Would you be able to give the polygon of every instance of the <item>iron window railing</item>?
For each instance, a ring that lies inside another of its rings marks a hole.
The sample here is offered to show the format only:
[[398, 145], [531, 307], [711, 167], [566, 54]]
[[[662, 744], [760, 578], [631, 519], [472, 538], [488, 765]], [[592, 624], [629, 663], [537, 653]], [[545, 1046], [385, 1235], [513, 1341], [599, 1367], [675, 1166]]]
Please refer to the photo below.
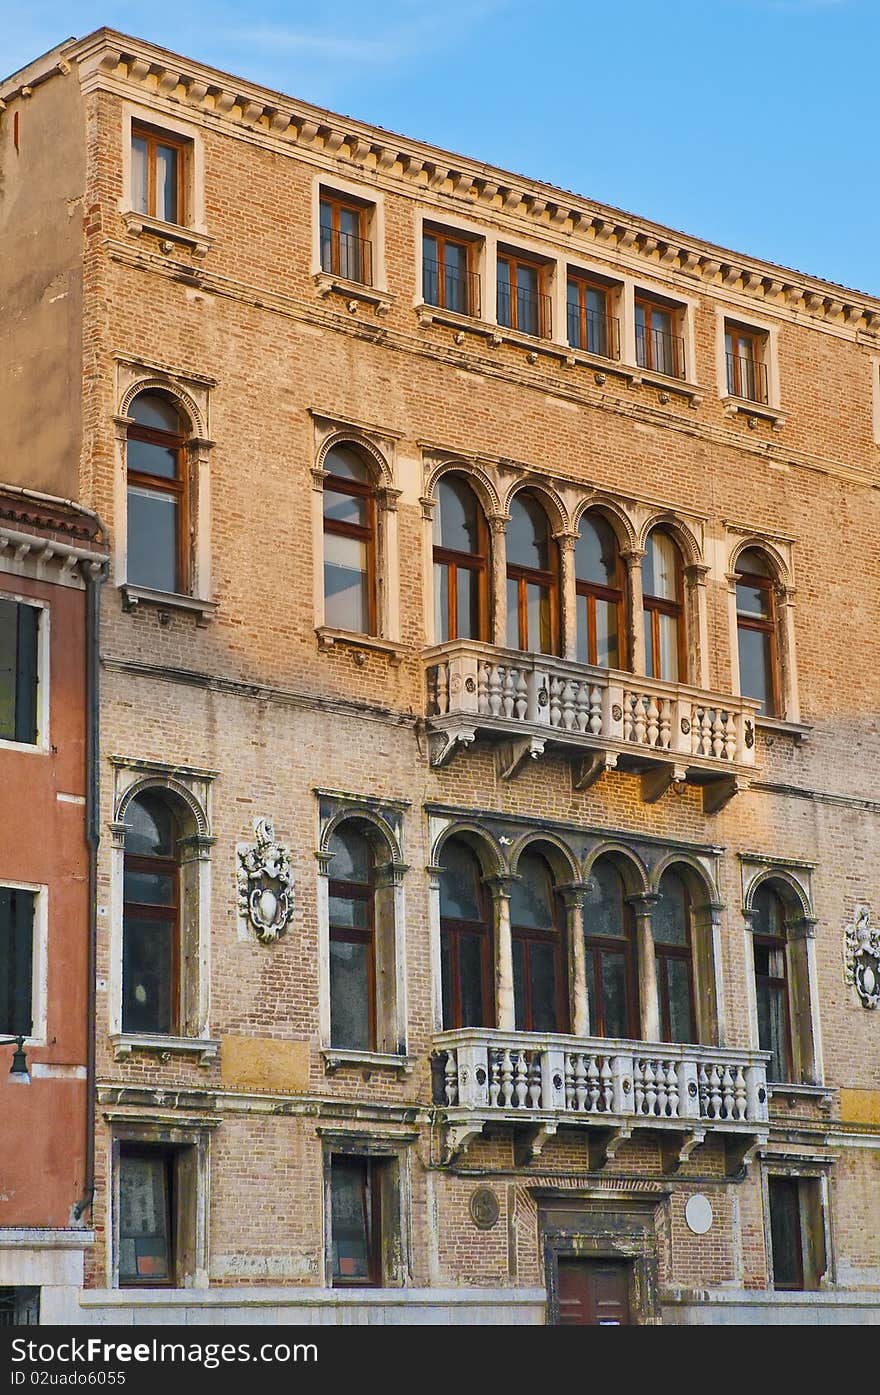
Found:
[[321, 227], [321, 265], [323, 271], [347, 280], [372, 287], [372, 246], [370, 241], [349, 233]]
[[636, 361], [640, 367], [679, 379], [684, 379], [684, 341], [682, 337], [657, 329], [636, 325]]
[[726, 353], [728, 391], [731, 395], [766, 405], [769, 401], [767, 365], [758, 359], [740, 354], [734, 354]]
[[570, 346], [598, 356], [618, 361], [620, 355], [619, 321], [616, 317], [605, 316], [596, 311], [571, 304], [567, 308], [568, 340]]
[[432, 260], [423, 259], [423, 298], [426, 303], [467, 316], [479, 317], [481, 313], [480, 275], [474, 272], [463, 273]]

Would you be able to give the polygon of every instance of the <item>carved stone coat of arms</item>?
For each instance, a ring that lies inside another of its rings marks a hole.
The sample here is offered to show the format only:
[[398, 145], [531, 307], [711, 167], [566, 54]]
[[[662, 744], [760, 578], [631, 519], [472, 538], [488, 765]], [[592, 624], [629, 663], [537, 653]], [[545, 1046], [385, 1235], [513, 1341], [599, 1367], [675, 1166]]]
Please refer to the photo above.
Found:
[[880, 929], [870, 926], [870, 912], [868, 906], [856, 905], [853, 922], [845, 927], [844, 957], [846, 982], [854, 987], [863, 1007], [876, 1008], [880, 1003]]
[[244, 850], [239, 848], [237, 872], [240, 916], [252, 929], [261, 942], [270, 943], [278, 939], [286, 930], [293, 915], [293, 877], [288, 849], [276, 842], [273, 822], [267, 819], [257, 819], [254, 824], [256, 839], [254, 845]]

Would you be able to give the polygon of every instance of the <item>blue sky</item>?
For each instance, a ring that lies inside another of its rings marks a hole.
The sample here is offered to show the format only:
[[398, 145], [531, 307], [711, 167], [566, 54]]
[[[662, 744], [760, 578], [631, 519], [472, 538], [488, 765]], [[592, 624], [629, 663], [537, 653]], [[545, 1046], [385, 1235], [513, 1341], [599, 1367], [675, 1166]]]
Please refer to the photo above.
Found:
[[248, 6], [228, 0], [154, 0], [149, 3], [115, 3], [111, 0], [0, 0], [0, 73], [9, 73], [70, 34], [81, 36], [105, 24], [334, 110], [551, 183], [754, 255], [880, 295], [877, 63], [880, 47], [880, 0], [544, 0], [332, 0], [331, 5], [267, 0]]

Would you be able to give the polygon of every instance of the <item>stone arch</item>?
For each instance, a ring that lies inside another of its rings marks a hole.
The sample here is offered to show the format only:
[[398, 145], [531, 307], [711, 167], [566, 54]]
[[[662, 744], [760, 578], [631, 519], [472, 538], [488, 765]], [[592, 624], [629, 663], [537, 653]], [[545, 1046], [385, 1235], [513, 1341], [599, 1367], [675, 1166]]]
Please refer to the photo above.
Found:
[[593, 867], [599, 860], [607, 857], [612, 859], [624, 882], [628, 896], [638, 896], [647, 894], [650, 889], [650, 880], [647, 867], [634, 851], [626, 845], [615, 840], [610, 840], [600, 844], [584, 858], [583, 873], [583, 881], [587, 882]]
[[467, 843], [479, 861], [484, 878], [500, 875], [507, 871], [507, 864], [501, 847], [494, 836], [487, 830], [475, 822], [464, 820], [456, 820], [441, 831], [435, 840], [432, 852], [432, 865], [441, 866], [443, 846], [452, 838], [458, 838]]
[[432, 468], [426, 481], [425, 496], [434, 505], [437, 501], [437, 488], [444, 475], [451, 474], [458, 474], [464, 477], [474, 490], [487, 519], [499, 515], [502, 511], [501, 501], [496, 485], [486, 470], [476, 462], [469, 461], [464, 458], [451, 457]]
[[639, 538], [639, 547], [644, 551], [650, 533], [658, 527], [667, 532], [675, 541], [680, 549], [685, 567], [703, 565], [702, 549], [692, 528], [671, 511], [665, 510], [653, 513], [643, 526]]
[[745, 551], [754, 550], [760, 553], [767, 561], [773, 580], [778, 587], [789, 589], [794, 585], [788, 561], [778, 547], [757, 535], [738, 539], [730, 551], [728, 570], [731, 575], [735, 573], [738, 561]]
[[510, 487], [504, 499], [504, 512], [509, 516], [511, 504], [516, 494], [526, 491], [538, 498], [548, 517], [553, 536], [571, 532], [571, 520], [569, 510], [559, 491], [550, 483], [525, 477], [517, 479]]
[[816, 917], [807, 891], [792, 874], [790, 870], [780, 867], [769, 866], [757, 872], [751, 879], [746, 889], [743, 909], [748, 915], [753, 911], [756, 892], [763, 885], [770, 884], [780, 897], [786, 910], [786, 925], [803, 921], [812, 922]]
[[371, 475], [374, 487], [381, 489], [394, 489], [393, 471], [385, 456], [379, 449], [365, 434], [354, 429], [340, 428], [332, 433], [321, 443], [316, 464], [318, 469], [324, 470], [326, 457], [334, 448], [342, 446], [350, 448], [363, 458], [366, 466]]
[[125, 824], [127, 809], [132, 801], [148, 790], [157, 790], [172, 797], [185, 808], [198, 836], [202, 838], [210, 837], [210, 829], [207, 814], [201, 803], [186, 785], [172, 777], [157, 775], [146, 775], [127, 788], [117, 802], [115, 813], [115, 823]]
[[319, 850], [319, 855], [330, 856], [330, 840], [339, 827], [346, 822], [361, 824], [370, 843], [378, 862], [387, 860], [394, 864], [403, 864], [402, 851], [396, 834], [388, 821], [378, 812], [367, 807], [349, 806], [337, 812], [322, 829]]
[[558, 887], [570, 882], [579, 883], [581, 879], [581, 870], [578, 860], [568, 843], [560, 835], [550, 832], [537, 829], [525, 832], [517, 839], [509, 853], [509, 864], [514, 875], [518, 875], [519, 862], [526, 851], [534, 850], [540, 852], [545, 858], [553, 873], [554, 883]]
[[670, 850], [658, 863], [654, 868], [650, 878], [650, 888], [652, 893], [657, 894], [663, 874], [670, 870], [676, 871], [685, 882], [695, 908], [719, 903], [719, 894], [715, 880], [696, 855], [681, 850]]
[[579, 532], [581, 522], [587, 513], [598, 513], [606, 520], [614, 532], [621, 552], [633, 551], [639, 548], [638, 532], [628, 513], [617, 501], [603, 494], [596, 494], [588, 497], [577, 506], [572, 517], [572, 526], [575, 533]]
[[134, 399], [144, 393], [154, 392], [173, 398], [184, 410], [189, 420], [190, 434], [199, 438], [206, 438], [208, 434], [207, 425], [200, 407], [192, 396], [171, 379], [154, 375], [142, 378], [127, 387], [120, 402], [120, 415], [125, 417], [130, 414], [129, 410]]

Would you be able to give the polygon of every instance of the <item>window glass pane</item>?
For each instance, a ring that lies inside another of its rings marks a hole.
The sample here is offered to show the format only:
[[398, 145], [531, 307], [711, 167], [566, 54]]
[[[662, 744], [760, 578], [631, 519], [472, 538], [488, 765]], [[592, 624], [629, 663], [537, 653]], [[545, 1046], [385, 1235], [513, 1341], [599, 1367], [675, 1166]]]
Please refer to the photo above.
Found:
[[549, 570], [551, 550], [550, 528], [547, 516], [539, 502], [529, 494], [521, 492], [515, 496], [510, 505], [510, 520], [507, 530], [507, 563], [541, 570]]
[[370, 1280], [370, 1241], [368, 1191], [368, 1159], [334, 1155], [331, 1161], [331, 1206], [332, 1274], [335, 1282], [353, 1283]]
[[586, 514], [581, 519], [575, 553], [576, 579], [583, 581], [609, 586], [617, 586], [617, 544], [615, 535], [609, 524], [598, 514]]
[[365, 884], [371, 881], [372, 857], [369, 842], [359, 826], [347, 820], [339, 826], [330, 838], [328, 849], [331, 854], [329, 876], [334, 880]]
[[340, 208], [339, 221], [340, 232], [348, 237], [359, 238], [361, 234], [361, 222], [360, 211], [346, 208]]
[[7, 600], [0, 600], [0, 739], [35, 744], [37, 737], [38, 634], [41, 614], [39, 608]]
[[444, 846], [442, 856], [442, 870], [440, 878], [440, 908], [441, 918], [482, 922], [483, 918], [480, 895], [481, 871], [479, 863], [475, 855], [467, 845], [458, 839], [451, 839]]
[[124, 919], [123, 943], [123, 1032], [170, 1033], [173, 1029], [173, 944], [176, 928], [173, 921], [126, 915]]
[[145, 139], [137, 136], [133, 136], [131, 150], [131, 171], [132, 185], [131, 194], [133, 211], [148, 215], [148, 178], [147, 143]]
[[771, 885], [765, 882], [757, 890], [753, 899], [753, 926], [756, 933], [765, 936], [783, 937], [785, 933], [785, 913], [782, 901]]
[[131, 801], [126, 812], [125, 851], [129, 853], [146, 856], [172, 856], [175, 851], [176, 830], [174, 817], [167, 803], [160, 793], [148, 790]]
[[322, 230], [329, 230], [332, 226], [332, 205], [325, 200], [321, 200], [320, 205], [320, 226]]
[[370, 596], [367, 545], [363, 540], [326, 533], [324, 539], [325, 560], [324, 567], [324, 622], [334, 628], [363, 633], [369, 632]]
[[333, 1046], [355, 1050], [370, 1050], [372, 1046], [370, 1025], [369, 970], [371, 947], [365, 943], [357, 943], [330, 939], [330, 982], [331, 1042]]
[[527, 1003], [525, 973], [525, 961], [527, 950], [527, 944], [515, 935], [512, 939], [512, 949], [514, 992], [515, 1030], [526, 1030], [527, 1017], [526, 1008]]
[[14, 601], [0, 600], [0, 739], [15, 740], [16, 718], [18, 606]]
[[617, 606], [613, 602], [597, 599], [595, 603], [596, 629], [596, 665], [603, 667], [620, 668], [619, 653], [618, 616]]
[[517, 268], [517, 287], [519, 291], [532, 296], [537, 295], [539, 284], [539, 277], [537, 269], [527, 265], [519, 264]]
[[332, 927], [345, 928], [370, 929], [372, 900], [362, 896], [331, 895], [329, 899], [329, 919]]
[[772, 636], [766, 632], [739, 627], [738, 632], [738, 642], [740, 673], [740, 691], [743, 695], [757, 699], [761, 702], [761, 712], [769, 714], [773, 709], [772, 672]]
[[510, 918], [512, 924], [526, 928], [548, 929], [554, 926], [552, 881], [549, 866], [540, 854], [527, 851], [521, 856], [517, 867], [518, 879], [513, 882], [510, 897]]
[[655, 653], [655, 648], [653, 634], [653, 616], [651, 611], [645, 610], [644, 614], [645, 662], [646, 674], [651, 677], [659, 677], [659, 655]]
[[531, 985], [532, 1031], [556, 1032], [561, 1029], [557, 1008], [556, 952], [554, 946], [548, 944], [532, 942], [529, 946], [531, 961]]
[[598, 859], [590, 872], [584, 903], [584, 931], [587, 936], [622, 938], [626, 933], [624, 918], [624, 885], [621, 876], [608, 857]]
[[33, 928], [35, 893], [15, 888], [0, 887], [0, 1035], [29, 1035], [32, 1029]]
[[442, 1012], [444, 1029], [449, 1030], [459, 1025], [454, 1019], [452, 989], [452, 966], [455, 943], [454, 938], [447, 934], [441, 933], [440, 947], [441, 957], [441, 978]]
[[526, 587], [528, 627], [528, 648], [535, 652], [552, 653], [550, 593], [546, 587], [528, 583]]
[[127, 579], [131, 583], [166, 592], [176, 592], [178, 588], [178, 504], [176, 496], [130, 486], [128, 494]]
[[759, 1035], [759, 1049], [773, 1053], [767, 1068], [769, 1081], [786, 1081], [789, 1075], [788, 1064], [784, 985], [768, 983], [760, 973], [757, 952], [760, 947], [756, 945], [756, 987]]
[[766, 588], [739, 581], [736, 586], [736, 605], [738, 614], [768, 619], [770, 614], [770, 597]]
[[435, 511], [434, 528], [434, 545], [469, 554], [480, 553], [479, 505], [473, 491], [465, 481], [455, 476], [445, 476], [440, 483], [438, 491], [438, 505]]
[[579, 663], [587, 664], [592, 662], [592, 658], [589, 652], [589, 635], [588, 598], [581, 594], [576, 594], [576, 617], [577, 643], [576, 658]]
[[679, 678], [678, 645], [678, 621], [676, 617], [660, 613], [658, 617], [659, 639], [659, 674], [655, 674], [668, 682], [677, 682]]
[[683, 880], [672, 870], [663, 873], [660, 883], [658, 900], [655, 904], [652, 913], [652, 926], [654, 942], [660, 944], [667, 944], [680, 947], [688, 945], [688, 901], [687, 892]]
[[179, 454], [178, 449], [129, 438], [127, 445], [127, 464], [128, 470], [165, 479], [178, 479]]
[[459, 952], [461, 1006], [461, 1027], [489, 1025], [484, 1021], [483, 996], [483, 937], [460, 933], [457, 937]]
[[518, 584], [515, 579], [507, 578], [507, 606], [506, 639], [507, 647], [515, 650], [520, 648], [519, 633], [519, 591]]
[[800, 1290], [803, 1286], [803, 1266], [801, 1233], [799, 1184], [797, 1178], [771, 1177], [768, 1181], [773, 1279], [774, 1289]]
[[180, 435], [183, 429], [181, 418], [174, 404], [166, 398], [154, 393], [140, 393], [132, 401], [129, 408], [129, 414], [137, 424], [173, 434]]
[[337, 446], [327, 453], [324, 462], [324, 468], [330, 475], [357, 480], [362, 483], [369, 483], [369, 478], [366, 466], [360, 456], [353, 450], [344, 446]]
[[582, 338], [579, 288], [577, 282], [569, 280], [567, 284], [567, 319], [569, 344], [576, 348], [583, 348]]
[[677, 567], [679, 555], [676, 545], [669, 535], [655, 528], [650, 534], [647, 541], [646, 552], [642, 562], [642, 576], [643, 592], [646, 596], [673, 601], [677, 600]]
[[479, 573], [465, 568], [457, 568], [457, 634], [459, 638], [480, 638], [479, 601]]
[[160, 145], [156, 146], [156, 217], [161, 220], [173, 223], [178, 222], [178, 152], [176, 148]]
[[147, 872], [126, 867], [124, 878], [124, 901], [146, 905], [171, 906], [177, 902], [177, 879], [175, 873]]
[[468, 313], [468, 259], [467, 248], [458, 244], [446, 242], [444, 251], [445, 261], [445, 275], [444, 282], [445, 304], [448, 309], [464, 314]]
[[626, 960], [623, 954], [604, 949], [600, 951], [602, 964], [604, 1036], [626, 1038], [630, 1036], [630, 1030], [627, 994]]
[[435, 237], [425, 234], [423, 238], [423, 298], [427, 304], [440, 305], [439, 294], [439, 251], [437, 241]]
[[169, 1160], [165, 1155], [145, 1156], [128, 1156], [123, 1153], [120, 1159], [119, 1277], [121, 1282], [161, 1282], [170, 1278], [170, 1263], [168, 1225], [169, 1186]]
[[668, 996], [669, 1040], [673, 1042], [686, 1043], [693, 1041], [693, 1030], [691, 1016], [690, 960], [666, 958]]
[[369, 511], [368, 500], [362, 496], [338, 492], [326, 486], [323, 492], [323, 510], [325, 519], [363, 527], [369, 527]]
[[451, 638], [449, 622], [449, 575], [450, 567], [444, 563], [434, 563], [434, 635], [436, 643], [443, 643]]

